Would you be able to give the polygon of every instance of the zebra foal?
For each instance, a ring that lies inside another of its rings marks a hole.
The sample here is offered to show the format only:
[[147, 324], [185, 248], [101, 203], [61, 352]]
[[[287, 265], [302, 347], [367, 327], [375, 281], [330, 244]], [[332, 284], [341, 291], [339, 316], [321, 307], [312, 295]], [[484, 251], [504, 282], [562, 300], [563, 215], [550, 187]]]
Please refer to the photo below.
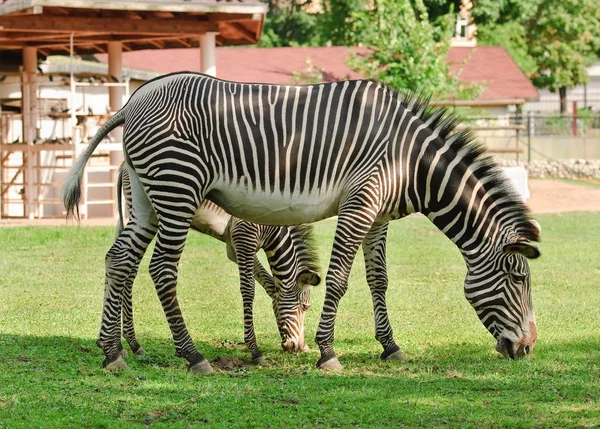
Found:
[[[251, 353], [253, 362], [259, 364], [265, 363], [257, 343], [253, 322], [254, 280], [261, 284], [272, 300], [272, 305], [281, 339], [282, 348], [289, 352], [303, 351], [308, 348], [304, 339], [304, 322], [306, 313], [310, 307], [310, 286], [318, 285], [321, 279], [318, 271], [312, 226], [305, 225], [288, 227], [259, 225], [244, 221], [231, 216], [209, 200], [204, 200], [192, 219], [191, 228], [211, 236], [226, 244], [228, 258], [238, 265], [244, 317], [244, 341]], [[132, 300], [132, 279], [124, 287], [122, 307], [123, 321], [123, 335], [133, 352], [137, 354], [144, 353], [136, 338], [133, 319]], [[122, 165], [118, 173], [118, 210], [119, 216], [118, 233], [124, 229], [121, 191], [125, 198], [126, 206], [131, 218], [132, 199], [129, 175]], [[265, 251], [273, 277], [269, 274], [258, 260], [256, 254], [261, 248]], [[117, 366], [124, 366], [120, 359]]]
[[[403, 358], [389, 323], [385, 298], [388, 285], [385, 244], [389, 221], [417, 212], [425, 214], [457, 247], [466, 262], [465, 296], [496, 341], [496, 349], [508, 358], [522, 357], [532, 350], [538, 337], [531, 297], [529, 268], [526, 258], [538, 258], [539, 229], [511, 185], [469, 132], [455, 130], [459, 120], [444, 109], [429, 108], [426, 99], [397, 93], [376, 82], [360, 80], [301, 86], [235, 83], [187, 71], [161, 76], [138, 88], [124, 107], [102, 127], [68, 174], [63, 190], [66, 213], [74, 213], [78, 206], [83, 168], [104, 134], [124, 124], [124, 151], [130, 174], [133, 194], [132, 219], [108, 252], [105, 301], [99, 340], [109, 363], [117, 358], [118, 327], [111, 310], [120, 300], [124, 282], [131, 271], [130, 261], [141, 257], [153, 236], [158, 237], [149, 269], [171, 329], [177, 353], [189, 361], [192, 369], [202, 370], [208, 363], [194, 346], [183, 321], [176, 298], [177, 266], [193, 216], [203, 200], [208, 198], [236, 217], [256, 223], [278, 225], [309, 223], [337, 214], [337, 224], [326, 281], [325, 299], [316, 336], [321, 356], [316, 365], [323, 369], [341, 368], [333, 347], [334, 327], [339, 302], [345, 293], [351, 264], [362, 243], [375, 320], [375, 337], [383, 346], [382, 360]], [[145, 238], [131, 245], [131, 235]]]

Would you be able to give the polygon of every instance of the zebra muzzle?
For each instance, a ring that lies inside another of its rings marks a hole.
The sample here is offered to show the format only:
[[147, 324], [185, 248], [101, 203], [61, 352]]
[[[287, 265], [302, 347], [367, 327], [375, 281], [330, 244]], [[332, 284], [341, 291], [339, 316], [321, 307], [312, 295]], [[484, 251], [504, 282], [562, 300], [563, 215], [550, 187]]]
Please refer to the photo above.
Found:
[[300, 340], [288, 339], [281, 343], [283, 350], [287, 352], [297, 352], [306, 351], [308, 348], [304, 340]]

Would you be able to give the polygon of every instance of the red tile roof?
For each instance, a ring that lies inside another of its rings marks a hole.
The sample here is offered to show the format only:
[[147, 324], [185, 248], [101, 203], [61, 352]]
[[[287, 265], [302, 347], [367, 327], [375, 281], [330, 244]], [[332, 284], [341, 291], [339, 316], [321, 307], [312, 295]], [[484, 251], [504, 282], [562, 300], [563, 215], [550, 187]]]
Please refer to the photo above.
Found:
[[[361, 78], [362, 76], [346, 65], [351, 50], [364, 50], [364, 48], [332, 47], [285, 47], [281, 48], [220, 48], [216, 50], [217, 74], [219, 78], [245, 82], [264, 82], [282, 84], [293, 84], [292, 72], [304, 72], [307, 68], [306, 62], [309, 57], [313, 65], [321, 71], [324, 81]], [[491, 100], [520, 98], [538, 99], [538, 92], [503, 47], [480, 47], [470, 48], [456, 47], [451, 48], [448, 59], [451, 70], [455, 72], [462, 68], [459, 77], [462, 81], [481, 84], [485, 89], [478, 100]], [[184, 70], [198, 71], [200, 66], [200, 54], [198, 49], [171, 49], [167, 50], [138, 51], [123, 53], [123, 67], [166, 73]], [[96, 55], [100, 60], [106, 62], [107, 55]]]
[[529, 100], [537, 100], [539, 96], [537, 90], [504, 48], [496, 46], [482, 46], [478, 47], [454, 47], [450, 49], [448, 60], [451, 72], [459, 72], [459, 79], [465, 82], [478, 83], [485, 89], [478, 99], [483, 100], [522, 98]]

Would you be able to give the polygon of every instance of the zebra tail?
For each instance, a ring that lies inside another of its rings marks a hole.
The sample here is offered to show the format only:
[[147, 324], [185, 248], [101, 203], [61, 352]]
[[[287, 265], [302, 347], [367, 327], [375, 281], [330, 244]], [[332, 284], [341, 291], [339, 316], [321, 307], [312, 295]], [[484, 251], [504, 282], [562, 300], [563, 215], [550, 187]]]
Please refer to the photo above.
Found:
[[101, 141], [113, 130], [120, 125], [124, 124], [125, 120], [124, 109], [121, 109], [106, 122], [98, 131], [92, 139], [84, 153], [78, 157], [71, 168], [68, 172], [63, 183], [62, 192], [62, 197], [64, 205], [66, 209], [66, 217], [72, 215], [79, 221], [80, 217], [79, 208], [81, 197], [81, 185], [83, 178], [84, 169], [86, 164]]

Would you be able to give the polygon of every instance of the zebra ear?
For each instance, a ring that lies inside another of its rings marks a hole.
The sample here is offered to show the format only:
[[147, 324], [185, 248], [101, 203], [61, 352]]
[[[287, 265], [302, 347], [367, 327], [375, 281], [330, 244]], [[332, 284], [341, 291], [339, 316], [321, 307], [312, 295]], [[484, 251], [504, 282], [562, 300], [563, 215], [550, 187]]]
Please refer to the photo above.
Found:
[[519, 254], [529, 259], [535, 259], [542, 255], [539, 247], [536, 243], [526, 240], [521, 241], [504, 245], [503, 250], [506, 253], [515, 254]]
[[321, 281], [321, 277], [319, 273], [315, 271], [308, 269], [303, 269], [299, 274], [297, 280], [301, 287], [308, 286], [317, 286]]

